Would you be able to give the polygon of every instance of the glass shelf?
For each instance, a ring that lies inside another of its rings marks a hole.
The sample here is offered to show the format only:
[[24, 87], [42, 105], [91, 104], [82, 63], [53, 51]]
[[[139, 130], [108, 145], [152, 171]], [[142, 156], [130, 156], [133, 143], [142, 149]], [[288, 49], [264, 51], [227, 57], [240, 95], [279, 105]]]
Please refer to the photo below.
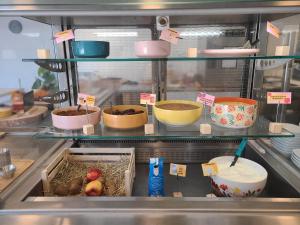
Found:
[[95, 134], [91, 135], [84, 135], [81, 130], [75, 131], [67, 131], [61, 130], [51, 127], [45, 129], [36, 135], [37, 138], [52, 138], [67, 139], [90, 140], [136, 140], [159, 141], [184, 140], [238, 140], [244, 137], [247, 137], [251, 139], [277, 137], [294, 137], [293, 134], [285, 130], [280, 134], [274, 134], [269, 132], [269, 121], [262, 117], [260, 117], [252, 127], [243, 129], [234, 129], [219, 127], [212, 124], [212, 134], [208, 135], [200, 135], [199, 128], [200, 123], [210, 123], [210, 121], [206, 121], [202, 119], [192, 125], [183, 127], [177, 127], [167, 126], [155, 120], [154, 121], [155, 133], [151, 135], [145, 135], [143, 127], [131, 130], [118, 130], [107, 128], [103, 124], [99, 125], [95, 128]]
[[181, 57], [159, 58], [77, 58], [55, 59], [24, 59], [21, 61], [26, 62], [112, 62], [121, 61], [119, 62], [126, 61], [124, 62], [133, 61], [191, 61], [212, 60], [235, 60], [256, 59], [300, 59], [300, 55], [278, 56], [261, 56], [257, 55], [259, 56], [239, 56], [209, 57], [205, 56], [193, 57]]

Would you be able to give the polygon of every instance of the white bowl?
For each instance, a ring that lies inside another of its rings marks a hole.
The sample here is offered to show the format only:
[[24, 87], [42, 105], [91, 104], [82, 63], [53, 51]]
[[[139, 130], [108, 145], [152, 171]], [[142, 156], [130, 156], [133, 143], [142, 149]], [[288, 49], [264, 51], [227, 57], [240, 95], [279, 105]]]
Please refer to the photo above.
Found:
[[266, 184], [267, 180], [268, 173], [262, 166], [255, 162], [244, 158], [239, 158], [235, 166], [229, 167], [234, 158], [233, 156], [222, 156], [210, 160], [210, 163], [215, 162], [218, 167], [218, 174], [211, 177], [212, 188], [217, 196], [230, 197], [249, 197], [258, 196], [263, 190]]

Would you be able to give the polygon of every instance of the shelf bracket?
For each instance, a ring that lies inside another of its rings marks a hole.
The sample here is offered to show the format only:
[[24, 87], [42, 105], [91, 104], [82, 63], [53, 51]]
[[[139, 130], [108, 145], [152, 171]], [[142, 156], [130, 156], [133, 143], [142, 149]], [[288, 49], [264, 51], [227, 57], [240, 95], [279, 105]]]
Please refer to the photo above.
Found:
[[52, 72], [64, 72], [66, 71], [66, 67], [65, 63], [56, 61], [46, 60], [41, 59], [37, 60], [34, 60], [35, 63], [41, 67], [48, 70]]
[[257, 59], [255, 69], [258, 70], [265, 70], [277, 68], [277, 67], [282, 66], [289, 62], [290, 61], [294, 59]]

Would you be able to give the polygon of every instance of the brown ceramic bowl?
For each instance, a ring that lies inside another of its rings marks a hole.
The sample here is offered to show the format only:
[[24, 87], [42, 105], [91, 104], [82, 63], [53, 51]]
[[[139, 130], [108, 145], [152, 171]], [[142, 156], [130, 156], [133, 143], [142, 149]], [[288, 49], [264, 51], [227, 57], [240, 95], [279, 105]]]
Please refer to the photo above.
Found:
[[104, 125], [111, 128], [118, 129], [131, 129], [140, 127], [147, 123], [148, 121], [147, 111], [146, 108], [138, 105], [117, 105], [113, 106], [113, 111], [117, 110], [122, 111], [130, 109], [134, 109], [136, 111], [143, 111], [143, 113], [136, 114], [130, 115], [112, 115], [111, 112], [111, 107], [109, 107], [105, 108], [102, 112]]

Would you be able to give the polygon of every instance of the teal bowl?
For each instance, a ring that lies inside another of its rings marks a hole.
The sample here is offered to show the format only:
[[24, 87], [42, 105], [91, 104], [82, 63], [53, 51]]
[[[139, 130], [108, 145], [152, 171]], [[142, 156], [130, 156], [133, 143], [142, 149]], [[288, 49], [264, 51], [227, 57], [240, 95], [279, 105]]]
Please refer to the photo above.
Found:
[[71, 43], [73, 54], [75, 57], [82, 58], [105, 58], [109, 56], [110, 49], [109, 42], [101, 41], [73, 41]]

